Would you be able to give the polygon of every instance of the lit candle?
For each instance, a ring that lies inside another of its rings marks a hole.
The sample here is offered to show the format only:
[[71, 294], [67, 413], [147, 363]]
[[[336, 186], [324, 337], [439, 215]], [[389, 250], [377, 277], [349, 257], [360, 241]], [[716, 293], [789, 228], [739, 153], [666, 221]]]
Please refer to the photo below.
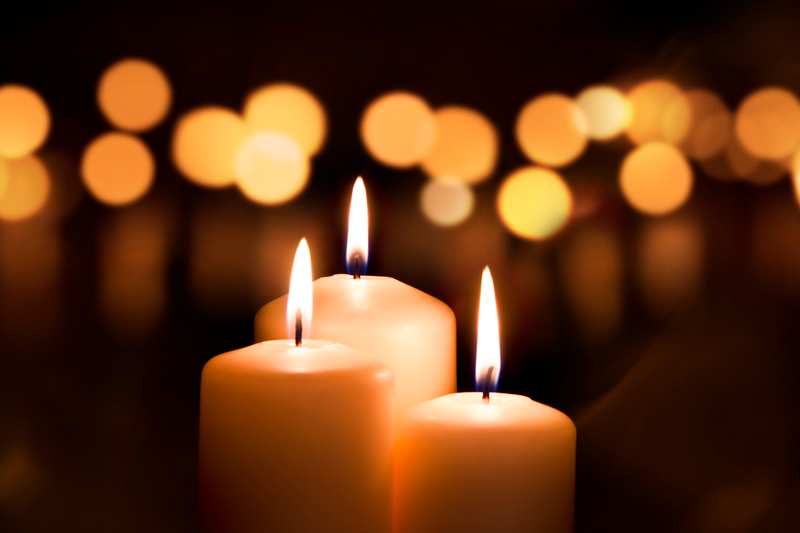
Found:
[[476, 381], [481, 392], [451, 394], [410, 407], [399, 417], [395, 456], [394, 508], [394, 533], [532, 532], [565, 533], [573, 530], [576, 431], [573, 422], [559, 411], [518, 395], [495, 393], [500, 371], [500, 352], [497, 315], [491, 276], [487, 267], [482, 280], [476, 371]]
[[201, 507], [210, 530], [223, 532], [304, 531], [348, 532], [389, 532], [391, 528], [391, 481], [394, 422], [393, 377], [390, 368], [379, 358], [328, 340], [307, 340], [311, 322], [311, 267], [307, 244], [303, 238], [296, 254], [287, 306], [283, 312], [291, 339], [260, 343], [214, 357], [203, 368], [200, 407], [200, 441], [199, 458]]
[[[379, 356], [394, 370], [396, 403], [398, 412], [414, 404], [455, 391], [456, 365], [456, 328], [454, 312], [440, 300], [392, 278], [365, 275], [368, 259], [368, 218], [365, 187], [359, 177], [354, 187], [350, 213], [350, 224], [347, 242], [346, 262], [349, 273], [320, 278], [313, 283], [315, 334]], [[283, 311], [286, 305], [286, 295], [263, 306], [255, 318], [255, 340], [260, 341], [283, 337]]]

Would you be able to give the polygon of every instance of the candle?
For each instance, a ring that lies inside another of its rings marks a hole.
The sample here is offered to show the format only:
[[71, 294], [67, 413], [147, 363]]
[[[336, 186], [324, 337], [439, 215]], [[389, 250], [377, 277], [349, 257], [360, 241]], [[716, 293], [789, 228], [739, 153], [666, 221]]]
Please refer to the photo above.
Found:
[[491, 393], [496, 390], [500, 367], [500, 351], [496, 309], [491, 276], [487, 267], [483, 275], [479, 321], [476, 380], [483, 392], [452, 394], [431, 400], [409, 408], [400, 417], [395, 452], [394, 509], [394, 533], [403, 533], [536, 532], [561, 533], [573, 531], [576, 430], [572, 421], [559, 411], [519, 395]]
[[201, 509], [211, 531], [230, 532], [303, 532], [307, 531], [385, 533], [391, 531], [391, 486], [394, 421], [393, 376], [390, 368], [379, 358], [331, 341], [307, 339], [311, 324], [311, 268], [307, 244], [303, 238], [296, 254], [285, 318], [291, 339], [265, 342], [214, 357], [204, 366], [201, 383], [199, 464]]
[[[318, 279], [313, 284], [315, 331], [318, 335], [379, 356], [394, 370], [397, 413], [417, 403], [455, 391], [456, 339], [455, 317], [451, 309], [439, 300], [392, 278], [365, 275], [368, 257], [368, 223], [366, 197], [363, 181], [359, 177], [353, 189], [346, 257], [349, 275], [343, 274]], [[263, 306], [255, 318], [255, 337], [257, 341], [280, 338], [283, 328], [283, 311], [286, 305], [286, 295]]]

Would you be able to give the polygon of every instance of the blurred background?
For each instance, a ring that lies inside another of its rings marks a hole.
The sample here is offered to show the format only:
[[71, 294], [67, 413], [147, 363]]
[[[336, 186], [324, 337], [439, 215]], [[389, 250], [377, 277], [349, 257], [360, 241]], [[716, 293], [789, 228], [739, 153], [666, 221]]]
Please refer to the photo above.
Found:
[[4, 6], [0, 26], [0, 531], [197, 531], [197, 436], [200, 372], [211, 356], [252, 344], [254, 314], [260, 306], [287, 291], [294, 249], [302, 235], [309, 240], [315, 277], [343, 272], [347, 211], [353, 180], [364, 176], [372, 219], [369, 274], [395, 277], [446, 302], [458, 320], [458, 388], [472, 391], [480, 270], [489, 264], [497, 287], [503, 354], [499, 391], [526, 395], [566, 412], [578, 427], [576, 531], [792, 532], [800, 519], [800, 454], [797, 319], [800, 315], [800, 211], [794, 186], [800, 140], [800, 6], [789, 1], [648, 4], [608, 1], [414, 3], [130, 2], [76, 2], [33, 1]]

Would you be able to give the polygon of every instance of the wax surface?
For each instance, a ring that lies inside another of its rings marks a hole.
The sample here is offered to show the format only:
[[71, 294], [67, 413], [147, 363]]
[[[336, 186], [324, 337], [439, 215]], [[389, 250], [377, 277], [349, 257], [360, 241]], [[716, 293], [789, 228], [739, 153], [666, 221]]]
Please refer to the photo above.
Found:
[[462, 393], [445, 396], [412, 407], [400, 415], [395, 452], [394, 533], [502, 532], [507, 533], [567, 533], [573, 531], [576, 430], [571, 420], [561, 412], [523, 396], [493, 393], [489, 405], [482, 402], [480, 393]]
[[201, 509], [210, 532], [361, 532], [388, 533], [391, 529], [391, 485], [394, 426], [393, 377], [389, 366], [376, 357], [329, 341], [304, 341], [304, 346], [294, 347], [294, 341], [284, 340], [258, 344], [214, 357], [205, 366], [202, 373], [199, 456]]
[[[313, 319], [311, 327], [312, 337], [327, 338], [381, 357], [394, 370], [396, 389], [396, 405], [398, 413], [410, 406], [455, 391], [456, 385], [456, 327], [454, 314], [448, 306], [436, 298], [392, 278], [368, 276], [357, 279], [344, 274], [317, 279], [313, 284]], [[286, 337], [286, 308], [287, 296], [283, 296], [263, 306], [255, 318], [255, 340], [260, 341]]]

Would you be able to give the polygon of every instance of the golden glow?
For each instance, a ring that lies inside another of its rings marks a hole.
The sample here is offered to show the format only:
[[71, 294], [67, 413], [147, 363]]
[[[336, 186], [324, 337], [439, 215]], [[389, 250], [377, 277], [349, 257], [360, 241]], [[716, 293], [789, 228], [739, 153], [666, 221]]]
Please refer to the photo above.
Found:
[[643, 83], [634, 88], [628, 95], [628, 100], [632, 107], [632, 117], [631, 122], [626, 131], [628, 136], [634, 143], [639, 144], [655, 141], [661, 141], [673, 144], [680, 143], [688, 134], [692, 121], [692, 111], [689, 101], [683, 92], [677, 85], [665, 80], [653, 80]]
[[421, 209], [426, 218], [434, 224], [447, 227], [454, 226], [464, 221], [471, 213], [474, 202], [474, 195], [469, 185], [460, 180], [448, 179], [429, 180], [423, 187], [420, 196]]
[[[369, 251], [368, 239], [369, 235], [369, 220], [366, 192], [363, 180], [360, 176], [356, 181], [353, 188], [349, 216], [349, 224], [346, 248], [346, 262], [348, 274], [360, 276], [364, 274], [368, 263]], [[355, 265], [356, 256], [358, 256], [358, 265]]]
[[421, 161], [422, 167], [431, 178], [449, 177], [459, 179], [467, 183], [477, 183], [487, 178], [494, 171], [498, 150], [498, 135], [492, 123], [481, 113], [465, 107], [449, 106], [437, 110], [434, 115], [436, 126], [436, 138], [430, 150]]
[[793, 188], [798, 205], [800, 205], [800, 151], [798, 151], [793, 157], [790, 163], [791, 173]]
[[632, 107], [624, 95], [614, 88], [603, 86], [598, 86], [585, 89], [577, 97], [575, 102], [584, 115], [587, 125], [587, 133], [590, 138], [601, 140], [613, 138], [622, 132], [630, 123], [632, 116]]
[[0, 198], [1, 200], [5, 191], [8, 186], [9, 178], [9, 169], [7, 165], [4, 160], [0, 159]]
[[125, 133], [111, 132], [97, 137], [85, 149], [81, 163], [81, 173], [84, 183], [91, 194], [100, 202], [115, 206], [119, 206], [131, 203], [145, 195], [153, 183], [155, 172], [155, 162], [147, 146], [137, 137]]
[[681, 152], [672, 145], [661, 142], [652, 142], [639, 147], [628, 154], [623, 162], [620, 172], [620, 187], [625, 198], [637, 211], [652, 215], [662, 215], [677, 209], [688, 199], [691, 192], [693, 179], [691, 167]]
[[768, 159], [782, 159], [791, 155], [800, 143], [800, 102], [792, 92], [777, 86], [758, 90], [747, 97], [740, 105], [736, 112], [735, 121], [736, 136], [744, 148], [756, 157]]
[[688, 157], [700, 161], [707, 160], [722, 152], [731, 140], [733, 132], [733, 115], [721, 99], [715, 93], [702, 89], [695, 89], [687, 92], [686, 97], [690, 105], [692, 114], [692, 124], [688, 134], [681, 144], [681, 148]]
[[263, 132], [254, 135], [242, 146], [236, 160], [237, 185], [247, 198], [258, 203], [273, 205], [286, 202], [294, 198], [304, 189], [309, 177], [310, 165], [307, 157], [293, 139], [277, 132]]
[[476, 386], [480, 391], [483, 387], [484, 379], [490, 366], [494, 367], [492, 372], [490, 390], [496, 392], [501, 366], [499, 328], [497, 308], [493, 281], [488, 266], [484, 268], [482, 276], [479, 309], [475, 374]]
[[281, 133], [293, 139], [307, 157], [316, 154], [323, 145], [326, 132], [326, 118], [324, 108], [314, 95], [302, 87], [286, 83], [277, 83], [260, 88], [250, 94], [245, 103], [243, 114], [244, 120], [250, 133], [256, 133], [270, 131]]
[[305, 237], [299, 243], [294, 259], [287, 305], [287, 333], [289, 339], [296, 339], [296, 323], [298, 309], [301, 315], [302, 331], [302, 339], [310, 338], [313, 299], [312, 294], [312, 277], [310, 253]]
[[385, 165], [402, 168], [413, 166], [421, 161], [433, 146], [436, 133], [436, 122], [432, 111], [427, 103], [419, 96], [406, 92], [393, 92], [382, 96], [372, 102], [365, 111], [361, 121], [360, 130], [362, 141], [372, 157]]
[[7, 158], [19, 158], [30, 154], [43, 144], [49, 132], [51, 120], [47, 106], [39, 94], [27, 87], [19, 85], [8, 84], [0, 87], [0, 157]]
[[569, 188], [558, 174], [551, 170], [539, 167], [527, 167], [516, 171], [507, 177], [502, 184], [498, 193], [497, 204], [501, 218], [508, 229], [520, 237], [537, 240], [549, 237], [562, 228], [568, 219], [572, 208], [572, 198]]
[[725, 154], [727, 162], [729, 166], [737, 178], [748, 179], [758, 168], [760, 163], [759, 159], [743, 148], [737, 139], [732, 139], [725, 149]]
[[142, 59], [130, 58], [116, 62], [103, 73], [98, 84], [97, 97], [99, 107], [109, 122], [118, 128], [134, 132], [141, 132], [153, 128], [163, 120], [169, 110], [172, 99], [172, 92], [170, 84], [164, 72], [157, 65]]
[[172, 157], [175, 164], [182, 174], [196, 184], [209, 187], [225, 187], [234, 183], [236, 174], [236, 156], [247, 138], [247, 132], [243, 120], [231, 110], [214, 106], [196, 109], [183, 116], [178, 122], [173, 133], [172, 146]]
[[523, 107], [517, 119], [515, 132], [518, 144], [527, 157], [533, 161], [544, 165], [558, 167], [570, 163], [582, 154], [587, 144], [587, 122], [580, 109], [571, 98], [561, 94], [551, 93], [534, 98]]
[[0, 197], [0, 218], [11, 221], [26, 219], [40, 212], [48, 199], [51, 187], [50, 177], [44, 164], [35, 156], [28, 156], [22, 158], [4, 161], [1, 168], [5, 168], [7, 175], [6, 185]]

